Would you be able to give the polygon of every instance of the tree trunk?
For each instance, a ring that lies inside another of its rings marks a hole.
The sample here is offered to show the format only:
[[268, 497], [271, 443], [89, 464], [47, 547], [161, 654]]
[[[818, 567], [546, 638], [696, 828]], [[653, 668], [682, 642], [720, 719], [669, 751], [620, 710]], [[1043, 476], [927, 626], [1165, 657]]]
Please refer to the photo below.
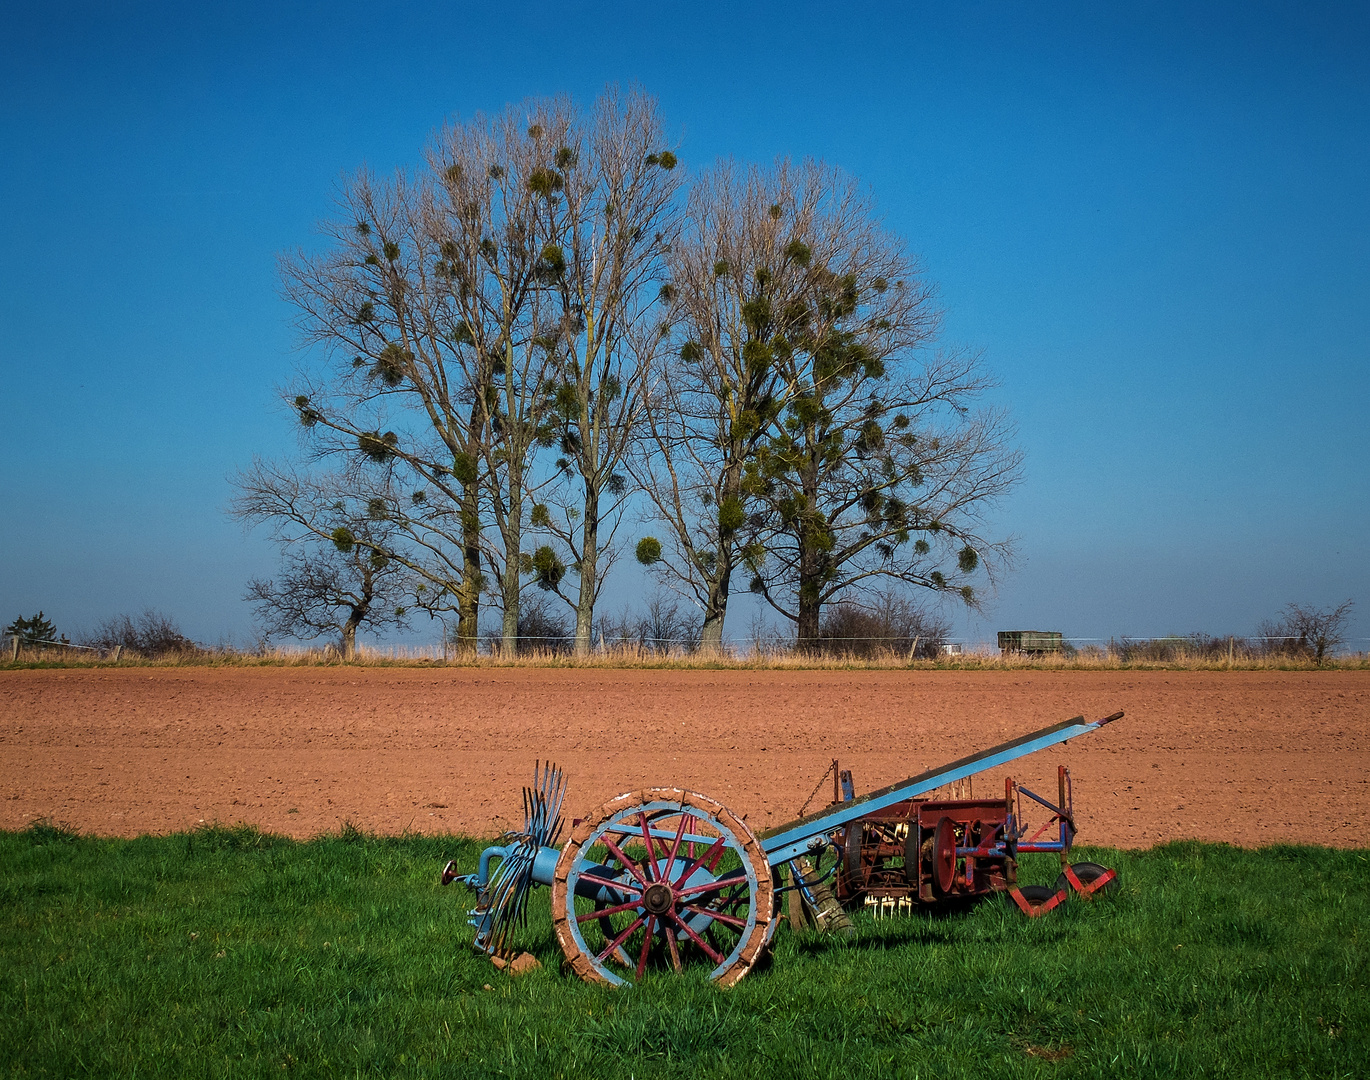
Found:
[[473, 482], [465, 485], [461, 507], [463, 554], [462, 578], [459, 587], [458, 600], [457, 647], [458, 654], [469, 656], [476, 652], [478, 644], [478, 627], [480, 588], [480, 528], [477, 484]]
[[797, 619], [797, 647], [802, 652], [815, 651], [820, 638], [820, 592], [815, 581], [807, 580], [801, 574], [801, 582], [799, 591]]
[[504, 656], [509, 657], [516, 655], [518, 648], [518, 626], [520, 615], [520, 557], [522, 512], [521, 477], [511, 465], [509, 477], [509, 493], [504, 540], [505, 550], [502, 595], [503, 614], [501, 651]]
[[[709, 590], [700, 640], [700, 652], [706, 655], [715, 655], [722, 651], [724, 625], [730, 590], [730, 581], [734, 563], [733, 559], [735, 529], [725, 532], [720, 521], [717, 535], [716, 560]], [[731, 455], [734, 463], [729, 465], [724, 475], [721, 487], [722, 495], [719, 506], [726, 506], [730, 499], [741, 497], [741, 448], [734, 445]]]
[[586, 656], [591, 652], [595, 590], [597, 582], [598, 530], [598, 491], [587, 484], [584, 509], [581, 563], [574, 652], [576, 656]]
[[701, 630], [699, 648], [702, 655], [716, 655], [722, 651], [724, 626], [729, 595], [732, 560], [731, 545], [723, 541], [719, 546], [714, 578], [712, 579], [706, 605], [704, 621]]
[[374, 571], [368, 561], [363, 559], [360, 566], [362, 579], [360, 598], [358, 602], [352, 604], [349, 609], [349, 616], [342, 629], [341, 653], [343, 662], [352, 662], [356, 655], [356, 635], [358, 627], [366, 618], [374, 598]]
[[699, 647], [700, 654], [704, 656], [715, 656], [722, 652], [724, 619], [724, 612], [720, 610], [713, 610], [711, 605], [711, 609], [706, 615], [701, 629]]
[[816, 650], [820, 639], [820, 613], [825, 559], [816, 531], [815, 517], [818, 504], [818, 464], [815, 460], [807, 466], [803, 479], [804, 511], [798, 522], [798, 537], [797, 646], [802, 653]]

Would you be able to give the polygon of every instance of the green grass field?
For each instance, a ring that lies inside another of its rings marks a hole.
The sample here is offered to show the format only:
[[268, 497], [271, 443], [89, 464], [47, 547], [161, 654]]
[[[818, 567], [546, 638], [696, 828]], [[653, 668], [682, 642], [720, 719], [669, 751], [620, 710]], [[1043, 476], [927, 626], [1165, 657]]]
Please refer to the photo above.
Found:
[[[654, 976], [626, 992], [587, 986], [562, 973], [541, 889], [520, 942], [542, 959], [543, 969], [513, 980], [470, 951], [464, 915], [471, 894], [436, 882], [446, 857], [472, 866], [479, 845], [455, 838], [342, 836], [300, 843], [237, 829], [123, 841], [80, 837], [44, 826], [0, 835], [0, 1066], [7, 1076], [262, 1076], [797, 1077], [1364, 1077], [1370, 1074], [1370, 852], [1284, 847], [1256, 851], [1183, 842], [1140, 853], [1078, 848], [1077, 855], [1118, 867], [1123, 885], [1118, 895], [1029, 922], [999, 901], [951, 914], [873, 921], [860, 914], [852, 944], [780, 930], [771, 964], [725, 992], [698, 977]], [[1024, 881], [1054, 881], [1054, 859], [1026, 863]]]

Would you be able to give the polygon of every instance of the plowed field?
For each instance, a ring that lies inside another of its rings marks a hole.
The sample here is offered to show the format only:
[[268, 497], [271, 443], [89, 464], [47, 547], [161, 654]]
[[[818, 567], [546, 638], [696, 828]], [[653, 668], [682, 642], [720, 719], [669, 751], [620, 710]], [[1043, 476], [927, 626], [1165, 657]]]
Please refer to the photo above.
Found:
[[[540, 758], [560, 762], [571, 779], [567, 810], [579, 817], [618, 792], [648, 785], [688, 786], [726, 803], [758, 831], [793, 817], [833, 758], [853, 771], [859, 793], [1069, 717], [1126, 711], [1125, 719], [1056, 749], [1038, 752], [1012, 766], [1013, 775], [1042, 794], [1054, 793], [1057, 762], [1071, 767], [1081, 841], [1136, 848], [1175, 838], [1222, 840], [1249, 846], [1286, 842], [1366, 847], [1370, 805], [1370, 672], [981, 672], [382, 668], [183, 668], [10, 671], [0, 675], [0, 827], [14, 830], [42, 817], [94, 833], [123, 836], [183, 830], [202, 822], [254, 823], [263, 829], [304, 838], [350, 822], [365, 830], [493, 834], [521, 824], [520, 790]], [[975, 779], [976, 796], [1003, 792], [1003, 770]]]

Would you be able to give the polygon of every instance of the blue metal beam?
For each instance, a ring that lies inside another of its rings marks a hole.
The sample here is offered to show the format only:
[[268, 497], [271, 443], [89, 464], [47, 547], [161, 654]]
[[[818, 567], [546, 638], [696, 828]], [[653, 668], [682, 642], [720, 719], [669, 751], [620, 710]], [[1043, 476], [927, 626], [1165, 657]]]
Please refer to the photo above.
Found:
[[1122, 711], [1090, 723], [1081, 716], [1002, 744], [850, 801], [846, 801], [764, 832], [759, 838], [771, 866], [779, 866], [808, 851], [810, 841], [841, 828], [860, 818], [942, 786], [1093, 731], [1123, 716]]

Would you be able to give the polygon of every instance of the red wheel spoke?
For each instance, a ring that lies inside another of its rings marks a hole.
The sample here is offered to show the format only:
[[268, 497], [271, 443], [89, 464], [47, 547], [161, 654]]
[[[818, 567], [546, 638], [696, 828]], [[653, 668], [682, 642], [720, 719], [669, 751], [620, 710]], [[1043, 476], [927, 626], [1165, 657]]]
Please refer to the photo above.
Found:
[[650, 827], [645, 813], [639, 813], [639, 820], [642, 834], [647, 850], [647, 859], [652, 869], [653, 880], [660, 880], [661, 876], [660, 867], [657, 860]]
[[745, 872], [738, 871], [732, 874], [707, 882], [684, 888], [677, 889], [675, 894], [679, 897], [689, 896], [708, 891], [720, 891], [733, 885], [740, 884], [746, 880]]
[[639, 901], [633, 900], [626, 903], [582, 914], [576, 915], [576, 921], [579, 923], [635, 909], [639, 906]]
[[712, 919], [737, 928], [745, 928], [746, 920], [710, 909], [686, 905], [683, 910], [700, 915], [705, 915]]
[[655, 924], [659, 919], [655, 916], [647, 916], [646, 925], [642, 947], [635, 975], [640, 979], [644, 974]]
[[673, 967], [676, 972], [682, 972], [682, 964], [677, 944], [675, 932], [668, 927], [663, 927], [664, 933], [668, 943]]
[[714, 854], [714, 863], [720, 857], [726, 837], [719, 836], [705, 853], [694, 860], [673, 884], [678, 886], [688, 879], [710, 856]]
[[690, 815], [682, 813], [675, 838], [671, 848], [670, 853], [667, 859], [667, 869], [668, 873], [677, 856], [686, 827], [688, 821], [694, 820]]
[[579, 881], [586, 881], [603, 886], [607, 888], [637, 895], [641, 895], [642, 889], [635, 885], [618, 880], [608, 880], [592, 874], [582, 873], [579, 877]]
[[717, 964], [721, 964], [724, 958], [721, 953], [714, 950], [686, 921], [679, 918], [675, 913], [671, 911], [671, 917], [700, 948]]
[[625, 866], [641, 884], [645, 888], [649, 883], [640, 867], [621, 850], [616, 843], [606, 833], [601, 839], [606, 846]]
[[598, 960], [603, 961], [626, 940], [629, 935], [639, 926], [644, 922], [643, 918], [639, 917], [634, 921], [598, 955]]

